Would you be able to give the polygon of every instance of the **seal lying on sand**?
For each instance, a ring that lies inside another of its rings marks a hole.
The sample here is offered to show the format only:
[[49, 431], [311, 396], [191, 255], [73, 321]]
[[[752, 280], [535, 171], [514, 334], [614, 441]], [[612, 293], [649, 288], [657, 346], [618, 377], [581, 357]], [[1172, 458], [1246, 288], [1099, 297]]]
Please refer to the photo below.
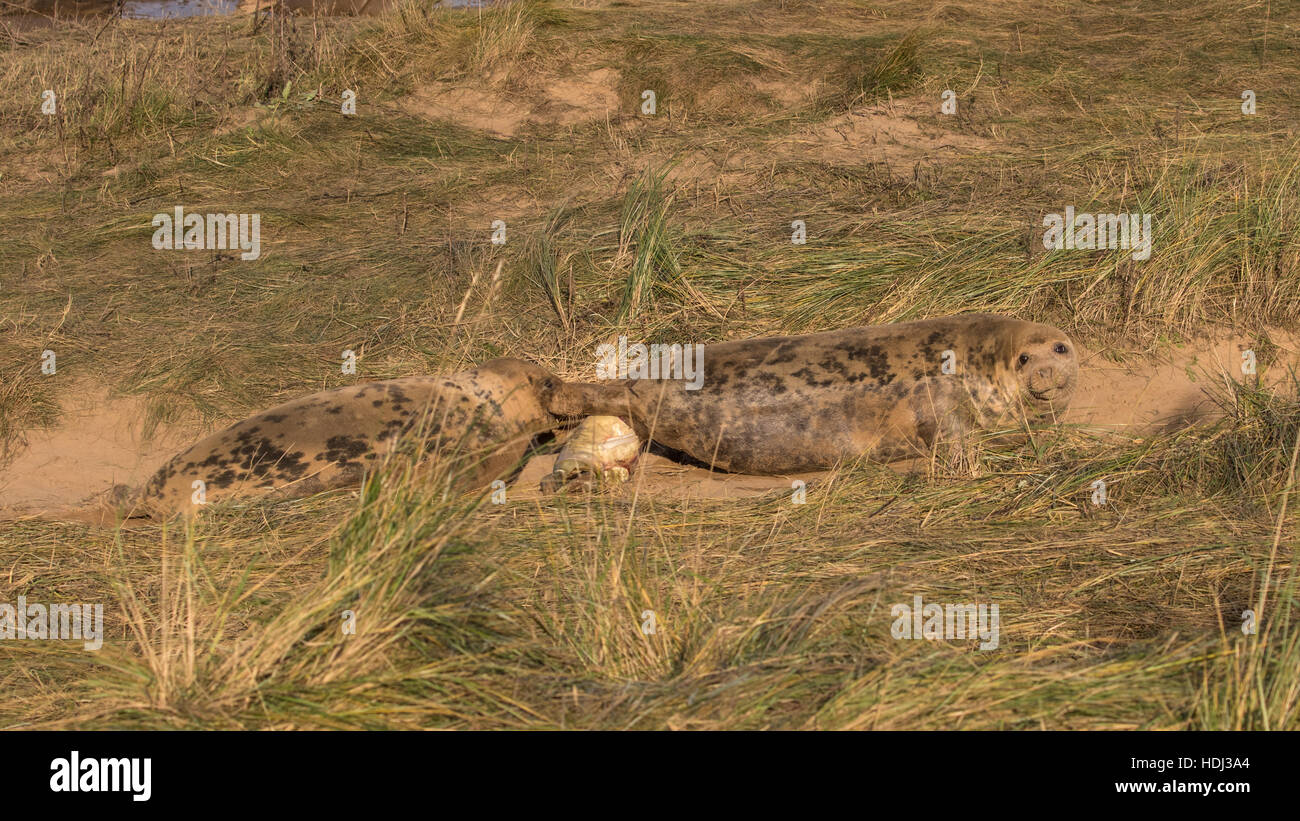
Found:
[[474, 370], [446, 376], [416, 376], [339, 388], [296, 399], [268, 410], [203, 439], [162, 466], [136, 497], [133, 513], [159, 518], [194, 511], [198, 505], [238, 496], [296, 497], [359, 484], [365, 472], [373, 469], [402, 441], [421, 442], [426, 453], [455, 458], [456, 485], [477, 488], [511, 471], [520, 463], [534, 434], [556, 427], [557, 420], [545, 410], [546, 396], [561, 382], [541, 367], [516, 359], [495, 359]]
[[548, 409], [559, 416], [614, 415], [629, 420], [638, 434], [716, 468], [737, 472], [768, 474], [823, 469], [863, 455], [888, 460], [927, 455], [937, 442], [958, 442], [971, 430], [1051, 417], [1067, 405], [1077, 378], [1077, 362], [1073, 342], [1062, 332], [1049, 326], [991, 314], [969, 314], [889, 325], [862, 327], [816, 334], [733, 341], [703, 346], [704, 381], [699, 390], [688, 390], [684, 381], [669, 379], [628, 379], [605, 384], [564, 384], [554, 391]]

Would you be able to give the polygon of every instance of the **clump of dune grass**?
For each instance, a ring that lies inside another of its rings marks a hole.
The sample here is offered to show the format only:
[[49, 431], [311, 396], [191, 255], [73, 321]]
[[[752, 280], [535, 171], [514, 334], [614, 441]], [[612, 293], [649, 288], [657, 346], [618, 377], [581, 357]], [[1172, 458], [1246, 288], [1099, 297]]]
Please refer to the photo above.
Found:
[[888, 95], [904, 91], [921, 76], [920, 50], [927, 37], [918, 29], [904, 35], [883, 50], [868, 50], [864, 44], [841, 59], [836, 83], [828, 88], [818, 100], [820, 108], [830, 111], [840, 111], [874, 103]]
[[[1275, 516], [1276, 503], [1288, 485], [1290, 474], [1289, 454], [1300, 430], [1300, 406], [1294, 381], [1268, 390], [1256, 384], [1228, 380], [1210, 392], [1224, 414], [1217, 420], [1132, 440], [1124, 436], [1098, 433], [1069, 426], [1037, 431], [1016, 448], [981, 448], [982, 463], [988, 473], [976, 480], [986, 488], [985, 503], [1001, 514], [1024, 514], [1070, 501], [1083, 512], [1098, 512], [1096, 503], [1090, 503], [1096, 482], [1104, 482], [1110, 508], [1123, 507], [1143, 498], [1193, 498], [1230, 509], [1239, 517]], [[1008, 476], [1033, 476], [1008, 497], [992, 490]]]
[[675, 238], [669, 217], [672, 199], [664, 184], [666, 169], [648, 172], [632, 181], [625, 196], [619, 218], [619, 260], [628, 259], [627, 272], [617, 318], [620, 322], [644, 309], [652, 309], [654, 292], [659, 283], [677, 278], [681, 273], [681, 266], [675, 250]]
[[774, 71], [752, 51], [752, 42], [703, 35], [697, 32], [666, 32], [655, 27], [638, 25], [610, 45], [621, 51], [619, 92], [621, 107], [627, 112], [641, 112], [650, 99], [646, 91], [654, 93], [654, 113], [642, 115], [684, 124], [690, 119], [752, 127], [755, 119], [763, 120], [768, 113], [762, 107], [748, 82], [754, 78], [770, 76]]
[[[861, 243], [852, 231], [823, 237], [816, 245], [771, 244], [748, 260], [716, 259], [692, 279], [706, 289], [725, 290], [747, 280], [758, 288], [746, 306], [792, 330], [856, 322], [880, 322], [978, 310], [1017, 314], [1042, 312], [1067, 328], [1071, 322], [1114, 327], [1121, 332], [1150, 336], [1160, 327], [1186, 332], [1207, 323], [1238, 323], [1253, 327], [1286, 322], [1300, 313], [1300, 248], [1288, 240], [1298, 229], [1295, 216], [1300, 208], [1292, 181], [1300, 170], [1300, 146], [1292, 141], [1251, 168], [1233, 170], [1208, 189], [1196, 181], [1218, 162], [1191, 158], [1175, 164], [1138, 161], [1142, 185], [1046, 200], [1035, 194], [1034, 217], [1025, 217], [1022, 208], [937, 215], [928, 204], [871, 217], [873, 242]], [[1126, 210], [1153, 216], [1151, 259], [1136, 263], [1131, 250], [1041, 251], [1042, 214], [1062, 211], [1066, 205], [1097, 213]]]
[[527, 242], [525, 266], [526, 276], [544, 292], [550, 306], [563, 326], [566, 335], [572, 336], [574, 329], [572, 316], [574, 293], [572, 270], [572, 251], [563, 260], [557, 259], [556, 236], [566, 217], [564, 206], [554, 209], [540, 229], [530, 234]]
[[1284, 485], [1280, 491], [1276, 525], [1266, 563], [1261, 561], [1256, 573], [1255, 595], [1251, 599], [1252, 610], [1242, 612], [1240, 624], [1228, 614], [1228, 626], [1220, 625], [1220, 643], [1203, 666], [1202, 685], [1195, 703], [1196, 719], [1204, 729], [1231, 730], [1269, 730], [1295, 728], [1300, 721], [1300, 621], [1296, 609], [1300, 571], [1300, 549], [1283, 547], [1282, 541], [1287, 508], [1295, 487], [1297, 458], [1300, 454], [1300, 429], [1295, 430]]
[[450, 80], [466, 78], [481, 79], [506, 74], [530, 56], [536, 46], [539, 31], [563, 26], [570, 22], [570, 14], [546, 0], [522, 0], [518, 2], [501, 2], [479, 8], [461, 9], [409, 0], [404, 0], [379, 18], [382, 30], [417, 47], [431, 51], [417, 59], [436, 58], [438, 76]]
[[443, 5], [438, 3], [422, 2], [418, 0], [402, 0], [392, 5], [382, 20], [383, 29], [394, 35], [418, 41], [439, 45], [446, 42], [452, 35], [453, 27]]
[[[1292, 730], [1300, 724], [1300, 660], [1300, 632], [1294, 606], [1295, 587], [1293, 570], [1279, 587], [1282, 596], [1271, 611], [1253, 612], [1249, 620], [1242, 619], [1243, 611], [1225, 612], [1220, 644], [1208, 648], [1201, 670], [1201, 686], [1195, 701], [1195, 727], [1207, 730]], [[1244, 633], [1242, 626], [1254, 628], [1257, 632]], [[1290, 567], [1298, 566], [1293, 555]]]
[[0, 383], [0, 467], [8, 462], [21, 444], [24, 431], [34, 428], [47, 427], [54, 423], [58, 415], [58, 406], [47, 389], [50, 385], [41, 383], [43, 377], [40, 371], [41, 363], [28, 352], [29, 363], [18, 365], [21, 354], [17, 351], [9, 350], [4, 352], [9, 355], [16, 366], [6, 372]]
[[[159, 535], [158, 576], [142, 580], [125, 573], [115, 581], [127, 638], [104, 647], [96, 711], [108, 711], [133, 726], [194, 726], [206, 722], [239, 727], [249, 713], [292, 716], [324, 726], [366, 726], [374, 723], [365, 710], [351, 711], [357, 693], [407, 685], [418, 688], [439, 676], [429, 654], [441, 642], [455, 643], [456, 621], [443, 598], [453, 588], [438, 578], [443, 557], [464, 550], [482, 497], [439, 494], [440, 477], [416, 472], [409, 460], [394, 460], [388, 469], [369, 477], [352, 512], [335, 531], [302, 544], [295, 553], [240, 575], [219, 571], [210, 557], [220, 554], [220, 536], [206, 519], [163, 526]], [[425, 671], [394, 677], [394, 666], [401, 658]], [[285, 582], [307, 562], [318, 570], [287, 588]]]
[[1275, 391], [1233, 381], [1220, 393], [1227, 416], [1210, 431], [1197, 437], [1185, 447], [1176, 449], [1164, 455], [1158, 470], [1174, 487], [1194, 489], [1207, 497], [1227, 496], [1248, 503], [1262, 503], [1268, 509], [1279, 494], [1284, 493], [1291, 476], [1289, 460], [1291, 445], [1300, 435], [1300, 412], [1295, 383]]

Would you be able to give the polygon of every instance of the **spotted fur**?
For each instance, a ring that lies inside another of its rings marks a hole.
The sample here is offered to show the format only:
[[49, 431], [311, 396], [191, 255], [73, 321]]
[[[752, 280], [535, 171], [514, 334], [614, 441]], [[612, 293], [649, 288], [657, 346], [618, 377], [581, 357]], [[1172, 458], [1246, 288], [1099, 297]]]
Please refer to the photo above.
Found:
[[270, 409], [201, 440], [163, 465], [145, 485], [136, 500], [135, 513], [159, 517], [194, 512], [194, 481], [202, 480], [207, 504], [234, 497], [269, 496], [289, 498], [360, 484], [365, 473], [378, 467], [389, 453], [401, 447], [423, 447], [426, 458], [435, 454], [456, 459], [461, 486], [482, 486], [518, 467], [534, 434], [554, 427], [557, 419], [545, 410], [546, 396], [560, 381], [536, 365], [516, 359], [496, 359], [476, 369], [448, 376], [415, 376], [340, 388], [302, 397]]
[[[552, 394], [548, 408], [559, 416], [616, 415], [629, 420], [638, 434], [720, 469], [761, 474], [776, 474], [828, 468], [839, 462], [865, 455], [887, 461], [927, 454], [937, 442], [956, 442], [975, 429], [995, 427], [1020, 418], [1036, 421], [1066, 407], [1078, 376], [1074, 344], [1056, 328], [991, 314], [965, 315], [799, 336], [772, 337], [705, 345], [703, 356], [704, 384], [692, 392], [681, 380], [626, 380], [596, 384], [567, 383]], [[954, 352], [954, 374], [942, 373], [944, 351]]]

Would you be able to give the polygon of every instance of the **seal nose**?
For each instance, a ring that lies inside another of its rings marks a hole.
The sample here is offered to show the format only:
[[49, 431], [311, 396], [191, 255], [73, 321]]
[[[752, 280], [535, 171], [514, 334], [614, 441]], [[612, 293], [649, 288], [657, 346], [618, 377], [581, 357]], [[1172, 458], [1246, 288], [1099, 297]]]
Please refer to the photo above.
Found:
[[1050, 364], [1035, 367], [1030, 374], [1027, 387], [1034, 396], [1039, 399], [1046, 399], [1050, 393], [1059, 387], [1056, 381], [1055, 369]]

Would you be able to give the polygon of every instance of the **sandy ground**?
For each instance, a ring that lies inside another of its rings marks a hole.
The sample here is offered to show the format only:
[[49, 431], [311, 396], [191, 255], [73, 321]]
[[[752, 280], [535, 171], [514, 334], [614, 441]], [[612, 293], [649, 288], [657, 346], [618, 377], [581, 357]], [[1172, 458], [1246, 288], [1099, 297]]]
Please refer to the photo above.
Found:
[[446, 120], [500, 137], [510, 137], [531, 122], [564, 126], [573, 125], [618, 114], [619, 99], [616, 90], [620, 74], [610, 67], [556, 79], [534, 97], [523, 95], [510, 96], [492, 86], [495, 78], [490, 77], [475, 85], [433, 82], [418, 88], [403, 100], [401, 106], [407, 113], [430, 120]]
[[17, 513], [24, 515], [46, 512], [57, 515], [119, 485], [136, 486], [174, 454], [195, 440], [201, 432], [197, 426], [159, 426], [151, 438], [143, 435], [146, 401], [138, 397], [111, 398], [106, 390], [91, 385], [77, 385], [60, 397], [62, 412], [59, 424], [52, 428], [25, 431], [26, 444], [9, 463], [0, 468], [0, 516]]
[[[1254, 379], [1243, 374], [1243, 353], [1253, 349], [1251, 340], [1222, 334], [1148, 361], [1129, 361], [1126, 366], [1111, 362], [1098, 353], [1081, 348], [1080, 377], [1073, 401], [1063, 421], [1089, 429], [1139, 436], [1210, 421], [1223, 416], [1214, 398], [1226, 396], [1227, 380]], [[1269, 337], [1278, 348], [1275, 361], [1270, 367], [1256, 366], [1262, 384], [1274, 387], [1288, 381], [1288, 366], [1300, 368], [1300, 340], [1280, 329], [1269, 329]]]
[[[84, 511], [118, 485], [137, 486], [167, 459], [206, 432], [196, 426], [163, 425], [147, 440], [142, 435], [145, 401], [136, 397], [114, 397], [90, 386], [74, 386], [61, 399], [64, 412], [57, 428], [27, 431], [27, 445], [0, 472], [0, 518], [43, 517], [85, 519]], [[1097, 433], [1137, 436], [1214, 420], [1222, 413], [1212, 397], [1223, 394], [1224, 379], [1242, 379], [1242, 355], [1253, 343], [1244, 337], [1223, 334], [1176, 348], [1156, 358], [1128, 357], [1126, 366], [1113, 363], [1100, 353], [1081, 349], [1079, 389], [1063, 421]], [[795, 479], [812, 484], [821, 473], [761, 476], [719, 473], [678, 463], [655, 453], [643, 452], [628, 485], [615, 492], [647, 494], [660, 498], [738, 498], [790, 490]], [[1270, 330], [1270, 338], [1278, 348], [1271, 366], [1257, 368], [1265, 385], [1278, 385], [1287, 379], [1287, 366], [1300, 368], [1300, 341], [1281, 330]], [[507, 497], [512, 504], [540, 499], [539, 482], [550, 470], [554, 455], [539, 455], [530, 460], [512, 484]]]

